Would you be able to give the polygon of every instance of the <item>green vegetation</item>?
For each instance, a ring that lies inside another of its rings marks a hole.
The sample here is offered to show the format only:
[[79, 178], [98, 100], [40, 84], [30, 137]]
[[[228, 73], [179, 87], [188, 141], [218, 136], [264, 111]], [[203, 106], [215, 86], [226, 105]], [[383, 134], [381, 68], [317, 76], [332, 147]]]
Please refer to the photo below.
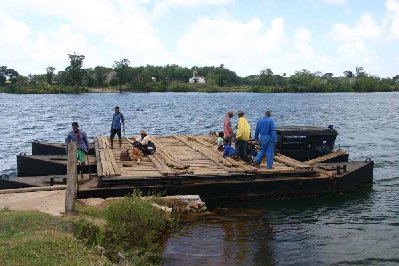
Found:
[[82, 242], [77, 240], [72, 233], [72, 222], [66, 219], [58, 218], [46, 214], [35, 212], [24, 212], [0, 210], [0, 257], [1, 265], [99, 265], [103, 265], [110, 264], [108, 259], [104, 256], [95, 253], [93, 249], [87, 246]]
[[[361, 92], [388, 91], [399, 91], [399, 74], [393, 77], [383, 78], [366, 73], [362, 67], [357, 67], [355, 71], [347, 70], [343, 72], [343, 76], [336, 77], [331, 73], [311, 72], [305, 69], [296, 72], [291, 76], [276, 74], [268, 67], [260, 71], [259, 75], [253, 75], [245, 77], [240, 77], [234, 72], [224, 67], [224, 65], [186, 68], [177, 65], [155, 66], [150, 65], [135, 67], [131, 67], [129, 59], [122, 59], [114, 62], [112, 68], [101, 66], [83, 69], [84, 55], [68, 54], [70, 64], [66, 69], [55, 74], [55, 68], [50, 66], [46, 68], [46, 74], [30, 75], [26, 77], [21, 75], [15, 70], [4, 66], [0, 67], [0, 92], [13, 93], [74, 93], [89, 92], [94, 88], [103, 88], [107, 91], [158, 92], [234, 92], [238, 91], [255, 92]], [[200, 76], [206, 77], [206, 84], [188, 84], [195, 69]]]
[[78, 215], [70, 217], [53, 217], [46, 214], [35, 212], [21, 212], [5, 210], [0, 210], [0, 260], [2, 265], [110, 265], [116, 263], [126, 265], [160, 265], [164, 241], [168, 231], [174, 224], [174, 220], [166, 213], [152, 206], [150, 201], [140, 199], [140, 193], [114, 201], [106, 205], [97, 207], [89, 207], [78, 205]]

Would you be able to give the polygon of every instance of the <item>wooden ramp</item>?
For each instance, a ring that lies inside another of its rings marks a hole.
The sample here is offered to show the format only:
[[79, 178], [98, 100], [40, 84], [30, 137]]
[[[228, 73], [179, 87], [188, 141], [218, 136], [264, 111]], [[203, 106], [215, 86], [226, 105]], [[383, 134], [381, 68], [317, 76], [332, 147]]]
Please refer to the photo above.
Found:
[[148, 179], [170, 177], [182, 178], [183, 177], [192, 177], [197, 178], [209, 176], [215, 177], [238, 176], [244, 176], [258, 174], [299, 173], [312, 172], [310, 164], [303, 163], [281, 155], [276, 156], [273, 169], [266, 169], [264, 161], [259, 169], [240, 160], [234, 160], [231, 158], [223, 158], [223, 152], [217, 150], [217, 146], [215, 140], [209, 136], [176, 135], [174, 136], [166, 136], [150, 137], [156, 146], [157, 150], [153, 155], [144, 156], [140, 163], [133, 161], [127, 163], [120, 160], [120, 153], [128, 148], [130, 144], [127, 140], [123, 139], [121, 149], [116, 144], [112, 150], [107, 137], [97, 137], [95, 143], [98, 173], [98, 176], [103, 179], [115, 180]]

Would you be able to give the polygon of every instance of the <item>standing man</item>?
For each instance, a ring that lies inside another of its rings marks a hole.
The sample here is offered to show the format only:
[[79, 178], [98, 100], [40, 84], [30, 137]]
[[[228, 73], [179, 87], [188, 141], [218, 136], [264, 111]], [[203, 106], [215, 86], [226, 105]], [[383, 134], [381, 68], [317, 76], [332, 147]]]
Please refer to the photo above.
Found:
[[232, 111], [228, 111], [225, 117], [224, 122], [224, 138], [227, 139], [229, 144], [231, 145], [232, 141], [232, 138], [233, 130], [231, 126], [231, 121], [229, 120], [233, 117], [233, 113]]
[[124, 132], [125, 128], [124, 119], [124, 117], [122, 113], [120, 111], [119, 106], [116, 106], [115, 109], [112, 120], [110, 133], [111, 133], [110, 137], [111, 143], [111, 150], [113, 147], [113, 140], [116, 134], [118, 135], [119, 141], [119, 148], [121, 148], [121, 125]]
[[67, 145], [70, 142], [76, 142], [77, 144], [77, 159], [78, 161], [81, 165], [81, 174], [83, 168], [85, 164], [85, 157], [89, 150], [89, 146], [88, 142], [87, 135], [84, 131], [79, 131], [79, 126], [77, 122], [73, 122], [72, 125], [72, 131], [69, 132], [66, 141]]
[[271, 118], [271, 111], [266, 111], [264, 117], [257, 122], [255, 133], [255, 140], [259, 141], [260, 147], [259, 153], [255, 158], [255, 162], [257, 166], [259, 166], [264, 156], [268, 157], [267, 158], [267, 169], [272, 169], [273, 164], [274, 152], [274, 147], [277, 142], [276, 130], [274, 122]]
[[249, 160], [247, 153], [248, 143], [248, 141], [250, 137], [250, 126], [248, 122], [244, 116], [244, 114], [241, 110], [237, 112], [238, 117], [238, 121], [236, 137], [235, 150], [235, 157], [237, 158], [238, 156], [246, 162], [250, 161]]

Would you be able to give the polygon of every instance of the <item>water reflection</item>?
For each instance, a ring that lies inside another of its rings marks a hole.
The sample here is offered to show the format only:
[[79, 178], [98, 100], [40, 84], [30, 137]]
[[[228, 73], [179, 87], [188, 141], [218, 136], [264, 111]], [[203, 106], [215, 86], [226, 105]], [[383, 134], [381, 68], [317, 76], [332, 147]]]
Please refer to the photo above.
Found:
[[[223, 201], [211, 201], [207, 202], [212, 214], [195, 220], [184, 221], [168, 240], [164, 254], [164, 265], [293, 265], [321, 261], [335, 261], [336, 257], [332, 255], [332, 246], [336, 249], [341, 241], [346, 241], [358, 235], [364, 225], [373, 225], [378, 221], [367, 216], [362, 216], [363, 211], [373, 211], [375, 198], [373, 189], [369, 186], [351, 193], [331, 194], [305, 198], [292, 198], [269, 200]], [[341, 228], [341, 234], [336, 235], [333, 230], [337, 227]], [[360, 203], [365, 207], [361, 210], [357, 209]], [[354, 215], [357, 219], [353, 220]]]
[[257, 265], [273, 265], [273, 259], [271, 248], [272, 231], [269, 224], [263, 220], [265, 209], [229, 209], [219, 208], [212, 210], [212, 214], [193, 221], [187, 222], [183, 222], [177, 231], [172, 234], [167, 243], [167, 247], [164, 254], [164, 265], [252, 265], [255, 261]]

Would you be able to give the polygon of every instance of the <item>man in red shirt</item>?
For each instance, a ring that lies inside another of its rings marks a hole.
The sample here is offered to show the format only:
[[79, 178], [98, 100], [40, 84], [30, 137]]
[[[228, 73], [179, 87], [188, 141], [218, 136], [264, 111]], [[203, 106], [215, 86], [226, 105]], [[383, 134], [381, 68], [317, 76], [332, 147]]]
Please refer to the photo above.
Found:
[[233, 117], [233, 113], [232, 111], [228, 111], [225, 117], [224, 124], [224, 138], [227, 139], [229, 144], [231, 145], [232, 139], [233, 130], [231, 126], [231, 121], [229, 120]]

